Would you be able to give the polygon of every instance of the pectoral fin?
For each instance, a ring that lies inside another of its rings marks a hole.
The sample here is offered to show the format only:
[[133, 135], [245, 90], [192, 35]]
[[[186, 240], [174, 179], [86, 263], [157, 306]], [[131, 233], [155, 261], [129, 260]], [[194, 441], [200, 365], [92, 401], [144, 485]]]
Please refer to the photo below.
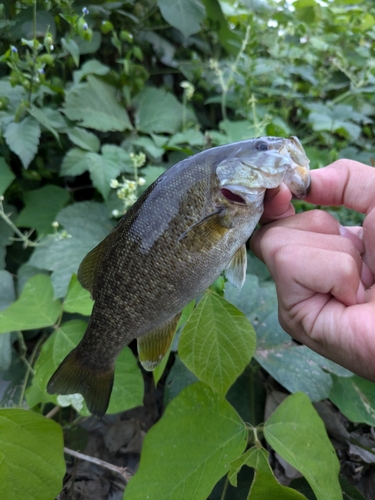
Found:
[[229, 282], [233, 284], [237, 289], [241, 289], [245, 281], [246, 276], [247, 260], [247, 256], [246, 247], [244, 243], [237, 251], [234, 255], [225, 271], [225, 275]]
[[197, 238], [203, 236], [207, 238], [215, 240], [219, 238], [229, 229], [233, 227], [232, 222], [226, 214], [225, 209], [219, 208], [217, 210], [210, 214], [206, 216], [188, 228], [185, 232], [180, 235], [179, 240], [181, 240], [188, 235]]
[[181, 313], [180, 313], [175, 316], [169, 322], [145, 335], [142, 336], [137, 339], [139, 359], [142, 365], [146, 370], [151, 371], [157, 367], [167, 352], [172, 342], [179, 318]]

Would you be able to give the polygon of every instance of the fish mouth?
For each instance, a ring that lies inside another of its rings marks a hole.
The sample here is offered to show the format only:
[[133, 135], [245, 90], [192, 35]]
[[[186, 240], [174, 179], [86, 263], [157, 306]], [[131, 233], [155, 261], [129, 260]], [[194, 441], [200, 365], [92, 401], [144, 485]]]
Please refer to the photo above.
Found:
[[242, 205], [246, 205], [246, 202], [244, 198], [230, 190], [226, 188], [221, 188], [221, 193], [226, 199], [232, 203], [234, 203]]

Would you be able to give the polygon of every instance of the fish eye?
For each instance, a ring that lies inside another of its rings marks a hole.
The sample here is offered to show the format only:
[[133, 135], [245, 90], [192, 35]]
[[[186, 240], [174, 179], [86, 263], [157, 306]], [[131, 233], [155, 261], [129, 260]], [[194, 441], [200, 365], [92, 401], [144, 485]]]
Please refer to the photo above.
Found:
[[263, 142], [259, 142], [256, 146], [256, 149], [260, 151], [264, 151], [269, 150], [269, 147], [267, 143]]

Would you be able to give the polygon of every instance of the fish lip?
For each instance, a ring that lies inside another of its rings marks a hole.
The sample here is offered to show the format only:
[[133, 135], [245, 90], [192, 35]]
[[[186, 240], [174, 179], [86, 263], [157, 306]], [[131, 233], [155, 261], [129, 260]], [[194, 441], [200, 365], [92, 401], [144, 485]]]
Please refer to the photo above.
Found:
[[264, 196], [265, 192], [265, 188], [262, 187], [258, 188], [251, 188], [242, 185], [228, 184], [223, 183], [220, 188], [221, 193], [223, 189], [231, 192], [236, 196], [240, 197], [243, 201], [242, 203], [234, 201], [226, 197], [224, 193], [222, 193], [226, 198], [230, 202], [239, 206], [250, 205], [257, 205], [262, 203]]

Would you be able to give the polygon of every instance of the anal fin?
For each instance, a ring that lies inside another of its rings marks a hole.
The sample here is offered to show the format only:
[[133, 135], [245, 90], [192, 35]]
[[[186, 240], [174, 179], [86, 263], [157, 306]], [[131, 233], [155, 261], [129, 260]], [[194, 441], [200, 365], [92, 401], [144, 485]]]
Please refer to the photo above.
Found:
[[160, 363], [164, 356], [167, 352], [172, 342], [179, 318], [181, 314], [180, 312], [169, 321], [160, 327], [142, 336], [137, 339], [139, 360], [144, 368], [148, 371], [154, 370]]
[[236, 252], [232, 258], [228, 266], [225, 270], [225, 275], [229, 282], [233, 285], [240, 290], [244, 283], [246, 278], [247, 260], [247, 256], [246, 247], [244, 243]]

